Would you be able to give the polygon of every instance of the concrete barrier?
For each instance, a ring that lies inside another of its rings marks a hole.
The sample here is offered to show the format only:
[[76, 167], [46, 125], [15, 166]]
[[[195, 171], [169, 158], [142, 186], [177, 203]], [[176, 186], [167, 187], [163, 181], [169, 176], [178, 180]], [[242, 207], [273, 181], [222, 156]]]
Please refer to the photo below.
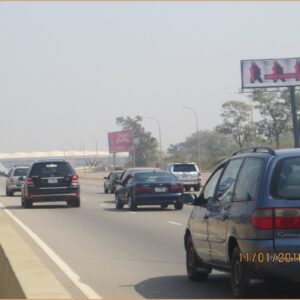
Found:
[[72, 297], [67, 291], [34, 253], [27, 243], [23, 240], [10, 223], [10, 221], [8, 217], [2, 209], [0, 209], [0, 298], [11, 299], [71, 299]]

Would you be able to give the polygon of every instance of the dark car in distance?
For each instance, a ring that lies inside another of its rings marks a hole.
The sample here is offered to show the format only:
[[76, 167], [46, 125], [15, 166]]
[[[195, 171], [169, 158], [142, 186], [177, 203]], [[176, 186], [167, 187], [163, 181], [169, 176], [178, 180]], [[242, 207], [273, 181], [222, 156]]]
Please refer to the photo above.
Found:
[[70, 164], [64, 160], [47, 160], [45, 161], [38, 161], [33, 164], [29, 172], [22, 189], [22, 194], [21, 203], [24, 208], [28, 208], [32, 207], [33, 202], [64, 201], [69, 205], [76, 207], [80, 207], [80, 187], [78, 177]]
[[176, 210], [182, 209], [183, 205], [181, 198], [184, 190], [183, 186], [174, 175], [168, 172], [162, 171], [149, 170], [147, 171], [137, 171], [129, 173], [124, 179], [121, 186], [115, 191], [115, 204], [117, 209], [122, 209], [125, 204], [128, 204], [128, 208], [131, 210], [136, 210], [139, 205], [159, 205], [163, 208], [166, 208], [172, 204]]
[[184, 243], [186, 251], [186, 263], [187, 273], [190, 280], [205, 281], [212, 269], [227, 271], [231, 272], [231, 284], [233, 296], [238, 298], [249, 297], [254, 290], [258, 292], [261, 287], [275, 278], [299, 281], [300, 277], [300, 158], [300, 149], [287, 149], [275, 150], [264, 147], [255, 147], [250, 149], [245, 149], [237, 152], [220, 164], [211, 175], [201, 192], [199, 197], [194, 196], [192, 203], [194, 207], [187, 226], [184, 238]]
[[119, 180], [121, 175], [124, 172], [120, 171], [114, 171], [110, 173], [109, 174], [109, 175], [105, 177], [104, 178], [104, 192], [107, 193], [114, 193], [116, 189], [117, 180]]

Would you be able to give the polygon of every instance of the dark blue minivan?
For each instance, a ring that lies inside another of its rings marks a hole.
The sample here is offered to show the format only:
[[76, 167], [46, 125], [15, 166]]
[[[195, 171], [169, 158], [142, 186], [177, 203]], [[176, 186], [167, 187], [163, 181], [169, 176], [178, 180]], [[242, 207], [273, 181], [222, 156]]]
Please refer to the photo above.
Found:
[[212, 269], [227, 271], [231, 272], [231, 284], [234, 297], [247, 297], [253, 288], [261, 285], [269, 278], [277, 277], [293, 280], [300, 280], [300, 149], [289, 149], [275, 150], [265, 147], [255, 147], [237, 152], [220, 164], [211, 175], [198, 197], [194, 196], [192, 200], [194, 207], [189, 220], [184, 239], [187, 272], [189, 279], [201, 281], [206, 280]]

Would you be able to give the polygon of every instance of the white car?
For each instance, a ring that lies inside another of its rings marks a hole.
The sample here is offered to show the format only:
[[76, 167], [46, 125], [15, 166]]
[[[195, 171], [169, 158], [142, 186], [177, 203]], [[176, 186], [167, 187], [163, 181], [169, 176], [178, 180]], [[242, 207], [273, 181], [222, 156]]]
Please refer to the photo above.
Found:
[[184, 186], [186, 191], [189, 191], [192, 186], [194, 190], [195, 191], [199, 191], [201, 186], [201, 174], [198, 167], [195, 163], [172, 163], [167, 165], [166, 170], [169, 172], [173, 173], [181, 182]]

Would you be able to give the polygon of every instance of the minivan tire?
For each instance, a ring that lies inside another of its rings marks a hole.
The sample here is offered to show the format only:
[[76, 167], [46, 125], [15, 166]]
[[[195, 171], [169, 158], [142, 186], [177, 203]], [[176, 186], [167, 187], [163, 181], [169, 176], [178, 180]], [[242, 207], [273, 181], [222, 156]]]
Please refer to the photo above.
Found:
[[210, 272], [210, 270], [205, 271], [205, 269], [200, 271], [199, 270], [202, 266], [199, 257], [198, 257], [194, 248], [191, 236], [189, 236], [187, 240], [186, 253], [186, 263], [187, 275], [190, 281], [203, 281], [207, 280]]
[[240, 261], [240, 251], [238, 247], [235, 247], [232, 254], [231, 263], [231, 284], [233, 296], [235, 298], [244, 298], [249, 296], [251, 289], [251, 288], [248, 283], [248, 269], [247, 271], [246, 263]]

